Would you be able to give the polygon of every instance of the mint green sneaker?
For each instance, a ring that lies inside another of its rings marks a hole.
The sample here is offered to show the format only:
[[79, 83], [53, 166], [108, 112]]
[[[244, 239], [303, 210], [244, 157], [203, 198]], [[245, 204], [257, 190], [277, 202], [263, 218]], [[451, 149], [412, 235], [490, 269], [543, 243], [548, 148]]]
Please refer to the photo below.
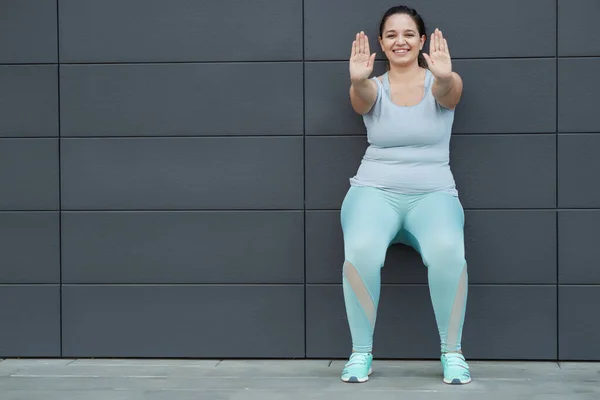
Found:
[[463, 355], [459, 353], [446, 353], [441, 356], [442, 367], [444, 375], [443, 382], [448, 384], [459, 385], [466, 384], [471, 382], [471, 378], [468, 364], [467, 364]]
[[372, 372], [372, 363], [373, 357], [371, 353], [360, 353], [354, 352], [350, 357], [348, 362], [346, 363], [341, 376], [342, 381], [352, 383], [361, 383], [366, 382], [369, 378], [369, 376]]

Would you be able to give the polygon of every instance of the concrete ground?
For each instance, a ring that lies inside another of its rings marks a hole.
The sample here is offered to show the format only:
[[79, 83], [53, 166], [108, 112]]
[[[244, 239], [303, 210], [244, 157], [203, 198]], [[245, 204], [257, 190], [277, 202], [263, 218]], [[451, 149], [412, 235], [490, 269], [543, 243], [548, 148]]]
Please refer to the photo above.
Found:
[[451, 399], [504, 400], [537, 399], [542, 400], [600, 400], [600, 363], [510, 362], [470, 362], [474, 382], [464, 386], [451, 386], [442, 384], [439, 361], [373, 361], [374, 372], [369, 381], [363, 384], [342, 383], [339, 377], [344, 361], [316, 360], [122, 360], [89, 359], [59, 360], [5, 359], [0, 361], [0, 400], [7, 400], [185, 400], [276, 400], [324, 399], [367, 400], [367, 396], [372, 399], [391, 400]]

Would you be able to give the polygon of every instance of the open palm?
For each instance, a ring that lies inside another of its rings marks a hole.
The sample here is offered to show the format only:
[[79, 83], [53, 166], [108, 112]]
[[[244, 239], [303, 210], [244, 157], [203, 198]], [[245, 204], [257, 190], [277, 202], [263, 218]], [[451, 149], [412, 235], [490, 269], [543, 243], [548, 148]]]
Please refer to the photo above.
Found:
[[452, 74], [452, 64], [447, 42], [442, 33], [437, 27], [431, 35], [429, 54], [423, 54], [427, 62], [429, 69], [435, 77], [440, 79], [449, 78]]
[[367, 35], [361, 32], [356, 35], [356, 40], [352, 43], [351, 56], [349, 62], [350, 76], [352, 81], [358, 81], [368, 79], [373, 70], [373, 68], [375, 57], [375, 53], [371, 54]]

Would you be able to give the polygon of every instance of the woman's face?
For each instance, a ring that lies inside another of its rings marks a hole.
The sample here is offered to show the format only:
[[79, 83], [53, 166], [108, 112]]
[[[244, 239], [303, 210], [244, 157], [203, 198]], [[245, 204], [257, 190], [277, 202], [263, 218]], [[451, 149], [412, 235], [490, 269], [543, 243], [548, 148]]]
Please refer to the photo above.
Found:
[[382, 35], [379, 40], [382, 49], [391, 64], [401, 66], [409, 65], [418, 61], [419, 51], [423, 48], [426, 38], [425, 36], [420, 36], [417, 25], [409, 15], [405, 14], [396, 14], [389, 17], [385, 23]]

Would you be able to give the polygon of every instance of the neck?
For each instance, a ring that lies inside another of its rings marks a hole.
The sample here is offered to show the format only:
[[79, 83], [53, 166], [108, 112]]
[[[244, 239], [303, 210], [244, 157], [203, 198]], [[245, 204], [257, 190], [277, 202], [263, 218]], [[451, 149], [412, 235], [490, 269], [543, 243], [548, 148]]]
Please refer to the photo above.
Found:
[[410, 81], [418, 77], [420, 77], [423, 72], [423, 68], [421, 68], [416, 62], [408, 66], [390, 66], [390, 70], [388, 72], [389, 77], [396, 82], [403, 82]]

